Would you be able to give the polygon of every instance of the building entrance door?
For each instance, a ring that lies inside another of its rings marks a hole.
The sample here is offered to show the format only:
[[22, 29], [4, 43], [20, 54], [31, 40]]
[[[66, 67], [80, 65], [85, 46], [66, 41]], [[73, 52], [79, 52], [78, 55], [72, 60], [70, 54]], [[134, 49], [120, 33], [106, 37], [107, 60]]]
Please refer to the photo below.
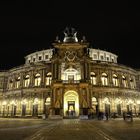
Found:
[[75, 101], [68, 101], [68, 116], [75, 116]]
[[64, 113], [63, 111], [64, 117], [74, 117], [79, 116], [79, 97], [77, 92], [70, 90], [71, 91], [67, 91], [64, 95], [64, 101], [63, 103], [64, 107], [63, 109]]

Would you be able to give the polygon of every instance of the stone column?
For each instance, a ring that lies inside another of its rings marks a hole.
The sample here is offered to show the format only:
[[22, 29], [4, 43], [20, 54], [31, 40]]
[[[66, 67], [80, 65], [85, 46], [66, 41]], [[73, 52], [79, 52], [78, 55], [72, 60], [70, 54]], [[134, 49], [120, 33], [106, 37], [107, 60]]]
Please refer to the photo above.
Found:
[[41, 87], [44, 87], [45, 85], [45, 70], [43, 68], [41, 71]]
[[24, 80], [23, 73], [20, 73], [20, 88], [23, 88], [24, 87], [23, 83], [24, 85]]
[[30, 71], [30, 87], [33, 87], [34, 85], [34, 75], [33, 71]]
[[87, 70], [88, 72], [87, 66], [88, 68], [86, 61], [84, 67], [85, 75], [85, 79], [87, 80], [88, 75], [87, 72], [88, 74]]
[[81, 69], [81, 79], [83, 82], [84, 78], [84, 72], [85, 74], [84, 69], [84, 64], [83, 63], [80, 64], [81, 66], [80, 65]]

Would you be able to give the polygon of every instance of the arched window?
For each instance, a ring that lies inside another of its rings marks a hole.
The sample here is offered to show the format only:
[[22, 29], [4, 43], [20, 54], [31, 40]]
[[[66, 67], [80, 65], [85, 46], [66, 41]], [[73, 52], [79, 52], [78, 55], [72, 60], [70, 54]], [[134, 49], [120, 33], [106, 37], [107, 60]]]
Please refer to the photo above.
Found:
[[51, 98], [49, 96], [46, 100], [45, 106], [46, 105], [51, 105]]
[[92, 113], [97, 113], [98, 112], [98, 108], [96, 107], [98, 107], [98, 103], [96, 97], [92, 97]]
[[26, 114], [26, 109], [27, 103], [28, 105], [27, 99], [22, 99], [21, 103], [22, 107], [22, 116], [25, 116]]
[[20, 86], [20, 77], [19, 77], [16, 79], [15, 88], [19, 88]]
[[113, 84], [114, 86], [118, 86], [118, 79], [116, 74], [113, 74], [113, 78], [112, 81], [113, 79]]
[[91, 77], [90, 75], [91, 83], [92, 85], [96, 85], [96, 76], [94, 72], [91, 72]]
[[46, 85], [51, 85], [52, 77], [52, 73], [50, 71], [46, 76]]
[[61, 80], [63, 80], [63, 82], [74, 83], [72, 82], [78, 83], [79, 81], [80, 79], [81, 81], [81, 70], [78, 68], [76, 69], [71, 66], [68, 68], [66, 70], [64, 66], [60, 67], [62, 68], [61, 71]]
[[29, 86], [30, 82], [30, 77], [31, 76], [27, 75], [25, 77], [25, 82], [24, 86], [27, 87]]
[[117, 112], [118, 115], [121, 115], [121, 108], [122, 100], [120, 98], [116, 98], [115, 100]]
[[130, 86], [133, 90], [135, 86], [134, 85], [134, 81], [131, 77], [130, 80]]
[[127, 107], [127, 111], [128, 113], [131, 109], [132, 110], [133, 107], [135, 103], [134, 100], [130, 99], [126, 99], [126, 102], [125, 100]]
[[33, 111], [33, 116], [37, 116], [38, 114], [38, 106], [39, 102], [38, 98], [35, 98], [33, 104], [33, 109], [32, 113]]
[[92, 97], [92, 105], [97, 105], [97, 99], [94, 97]]
[[126, 78], [125, 76], [122, 76], [122, 83], [124, 87], [127, 87], [127, 83]]
[[107, 86], [108, 84], [107, 74], [106, 73], [102, 73], [101, 79], [102, 83], [102, 85]]
[[109, 98], [105, 97], [103, 101], [103, 102], [105, 105], [105, 112], [109, 114], [110, 114], [110, 102]]
[[35, 86], [40, 86], [41, 82], [41, 77], [39, 73], [38, 72], [35, 76]]
[[9, 87], [8, 85], [9, 89], [11, 89], [13, 88], [13, 79], [10, 79], [9, 82]]

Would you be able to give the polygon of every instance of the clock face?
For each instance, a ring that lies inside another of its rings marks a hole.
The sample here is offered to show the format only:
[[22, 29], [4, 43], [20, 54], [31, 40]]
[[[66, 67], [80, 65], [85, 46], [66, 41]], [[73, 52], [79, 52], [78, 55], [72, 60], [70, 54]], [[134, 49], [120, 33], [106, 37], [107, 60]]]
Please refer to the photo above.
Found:
[[66, 51], [65, 54], [65, 58], [69, 61], [74, 61], [76, 57], [76, 52], [72, 51]]

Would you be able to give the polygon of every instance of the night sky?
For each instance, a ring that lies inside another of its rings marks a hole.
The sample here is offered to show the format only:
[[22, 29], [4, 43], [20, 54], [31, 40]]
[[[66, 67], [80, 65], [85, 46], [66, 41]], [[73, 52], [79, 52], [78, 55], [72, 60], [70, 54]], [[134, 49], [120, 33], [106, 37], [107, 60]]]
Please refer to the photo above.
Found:
[[116, 0], [111, 3], [106, 1], [103, 2], [98, 0], [98, 2], [93, 1], [83, 0], [77, 2], [73, 0], [68, 0], [63, 2], [59, 0], [55, 0], [37, 1], [26, 2], [22, 0], [16, 1], [8, 0], [4, 0], [0, 2], [0, 70], [5, 70], [17, 66], [24, 64], [24, 57], [29, 54], [40, 50], [50, 48], [55, 39], [57, 35], [62, 39], [64, 38], [63, 32], [66, 26], [74, 27], [78, 31], [77, 35], [79, 40], [81, 40], [82, 36], [86, 36], [87, 41], [90, 43], [90, 47], [97, 48], [104, 50], [109, 51], [118, 55], [118, 62], [125, 65], [135, 68], [140, 68], [140, 50], [139, 52], [140, 44], [140, 11], [139, 4], [133, 2], [129, 3], [125, 1], [118, 4]]

